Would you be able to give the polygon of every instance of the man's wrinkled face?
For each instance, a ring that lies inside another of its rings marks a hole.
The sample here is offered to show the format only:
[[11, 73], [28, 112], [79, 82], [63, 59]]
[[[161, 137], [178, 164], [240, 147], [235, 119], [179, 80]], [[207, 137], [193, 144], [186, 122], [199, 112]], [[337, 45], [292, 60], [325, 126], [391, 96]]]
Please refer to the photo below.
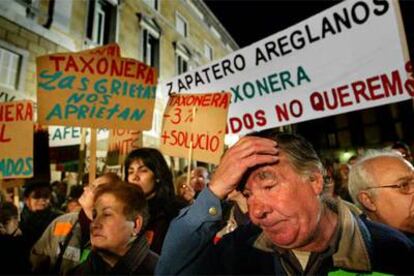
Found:
[[249, 210], [249, 215], [252, 221], [263, 229], [265, 235], [277, 246], [287, 248], [297, 248], [305, 245], [312, 240], [317, 228], [319, 221], [321, 206], [318, 195], [321, 192], [308, 181], [309, 177], [301, 176], [293, 170], [284, 153], [280, 153], [280, 162], [273, 165], [260, 167], [253, 171], [248, 178], [244, 193], [247, 198], [247, 202]]
[[[398, 229], [412, 233], [414, 233], [414, 193], [403, 194], [398, 188], [388, 187], [390, 188], [375, 188], [375, 194], [371, 197], [376, 207], [375, 213], [377, 220]], [[414, 167], [407, 161], [392, 157], [381, 157], [368, 161], [367, 162], [366, 168], [373, 176], [373, 182], [376, 187], [403, 184], [409, 185], [411, 190], [413, 189], [414, 173]]]

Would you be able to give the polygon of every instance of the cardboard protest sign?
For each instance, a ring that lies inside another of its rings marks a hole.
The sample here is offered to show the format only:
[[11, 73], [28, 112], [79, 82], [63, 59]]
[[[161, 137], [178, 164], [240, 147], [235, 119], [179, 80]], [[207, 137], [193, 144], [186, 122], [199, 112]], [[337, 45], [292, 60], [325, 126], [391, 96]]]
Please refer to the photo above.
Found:
[[123, 164], [125, 159], [129, 152], [138, 148], [142, 147], [142, 132], [137, 130], [130, 130], [114, 129], [109, 131], [109, 136], [107, 156], [107, 164], [112, 166], [114, 165]]
[[122, 58], [115, 55], [100, 55], [88, 49], [88, 51], [78, 53], [54, 54], [37, 58], [38, 86], [37, 92], [38, 100], [38, 121], [44, 125], [54, 125], [77, 126], [97, 128], [113, 128], [146, 130], [151, 128], [155, 97], [157, 76], [154, 68], [149, 67], [145, 64], [132, 59]]
[[115, 43], [111, 43], [103, 46], [90, 49], [79, 52], [81, 54], [89, 54], [106, 56], [119, 57], [121, 57], [120, 49], [119, 45]]
[[61, 52], [58, 54], [82, 54], [80, 55], [89, 54], [101, 56], [104, 56], [121, 57], [120, 46], [116, 43], [112, 43], [101, 46], [77, 52]]
[[398, 1], [365, 1], [349, 0], [340, 3], [304, 21], [244, 48], [210, 64], [185, 73], [162, 84], [160, 88], [163, 95], [186, 92], [199, 93], [206, 91], [230, 91], [232, 95], [228, 121], [228, 132], [242, 134], [256, 130], [280, 126], [410, 99], [414, 94], [414, 79], [408, 79], [407, 73], [412, 73], [412, 67], [408, 60], [406, 41], [401, 21]]
[[161, 139], [161, 144], [160, 148], [163, 153], [168, 155], [187, 158], [189, 150], [193, 150], [193, 159], [210, 163], [218, 164], [224, 149], [224, 139], [228, 109], [231, 97], [231, 93], [211, 93], [207, 94], [182, 94], [170, 97], [165, 111]]
[[0, 103], [0, 179], [15, 178], [28, 178], [33, 176], [33, 106], [31, 101], [12, 101], [14, 102]]

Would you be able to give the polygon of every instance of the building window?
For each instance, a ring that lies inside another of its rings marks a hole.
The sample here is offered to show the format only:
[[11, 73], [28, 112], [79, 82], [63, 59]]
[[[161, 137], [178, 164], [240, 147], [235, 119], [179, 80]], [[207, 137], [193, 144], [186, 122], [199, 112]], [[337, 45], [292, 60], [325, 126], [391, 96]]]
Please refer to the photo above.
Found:
[[181, 55], [177, 54], [176, 57], [177, 69], [177, 73], [178, 75], [183, 73], [187, 71], [188, 71], [188, 60], [184, 57]]
[[87, 38], [89, 39], [98, 45], [103, 45], [112, 42], [116, 41], [116, 33], [117, 11], [118, 3], [114, 0], [89, 0], [88, 20], [87, 25]]
[[197, 8], [193, 1], [189, 1], [186, 3], [188, 3], [198, 17], [202, 20], [204, 20], [204, 16], [202, 12], [198, 9], [200, 8]]
[[33, 20], [37, 18], [41, 12], [39, 8], [40, 6], [40, 0], [0, 0], [0, 9], [2, 13], [6, 13], [6, 14], [10, 12], [16, 15], [29, 19]]
[[159, 42], [158, 38], [157, 38], [151, 34], [151, 32], [144, 28], [143, 33], [143, 62], [152, 67], [159, 68]]
[[206, 43], [204, 46], [204, 54], [206, 58], [210, 61], [214, 60], [213, 59], [213, 49], [210, 45]]
[[210, 29], [215, 36], [219, 39], [221, 39], [221, 36], [219, 32], [215, 27], [211, 26], [210, 25]]
[[188, 35], [188, 26], [187, 22], [183, 16], [182, 16], [178, 13], [176, 13], [176, 29], [179, 33], [185, 37], [189, 36]]
[[159, 0], [144, 0], [144, 4], [145, 3], [149, 6], [155, 10], [158, 10], [159, 8]]
[[159, 58], [160, 56], [159, 51], [160, 43], [159, 41], [161, 33], [161, 29], [155, 20], [146, 17], [141, 15], [138, 15], [140, 23], [142, 29], [141, 34], [141, 54], [142, 52], [141, 58], [143, 62], [152, 67], [159, 69]]
[[55, 0], [55, 5], [53, 19], [53, 25], [64, 31], [69, 32], [70, 30], [70, 21], [72, 14], [72, 8], [73, 0]]
[[0, 47], [0, 84], [5, 86], [16, 90], [18, 89], [20, 72], [21, 65], [21, 61], [22, 57], [18, 54], [2, 47]]
[[175, 49], [176, 63], [176, 70], [177, 74], [181, 74], [189, 70], [189, 61], [191, 57], [191, 53], [190, 51], [183, 43], [179, 42], [174, 42], [173, 45]]

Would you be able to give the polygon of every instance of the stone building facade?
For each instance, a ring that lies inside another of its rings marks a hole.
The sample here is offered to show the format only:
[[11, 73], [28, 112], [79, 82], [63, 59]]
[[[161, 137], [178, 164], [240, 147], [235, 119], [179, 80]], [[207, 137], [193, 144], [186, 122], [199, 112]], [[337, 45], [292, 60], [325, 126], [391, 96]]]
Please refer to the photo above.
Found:
[[[78, 51], [113, 42], [117, 42], [121, 46], [121, 56], [137, 59], [157, 68], [159, 73], [159, 82], [225, 56], [239, 47], [202, 0], [57, 0], [0, 0], [0, 87], [4, 90], [0, 95], [0, 101], [23, 98], [27, 98], [36, 101], [36, 57], [58, 52]], [[158, 146], [163, 108], [167, 99], [158, 94], [152, 130], [144, 133], [143, 146]]]

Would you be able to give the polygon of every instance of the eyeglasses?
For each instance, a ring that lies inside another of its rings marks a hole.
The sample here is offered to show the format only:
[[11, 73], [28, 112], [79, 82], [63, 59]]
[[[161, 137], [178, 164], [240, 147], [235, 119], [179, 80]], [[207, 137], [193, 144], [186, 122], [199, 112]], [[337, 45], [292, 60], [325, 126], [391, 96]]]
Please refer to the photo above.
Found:
[[402, 180], [401, 183], [391, 185], [387, 185], [374, 187], [368, 187], [367, 189], [389, 188], [397, 189], [402, 194], [410, 194], [414, 193], [414, 178], [409, 178], [411, 179]]

